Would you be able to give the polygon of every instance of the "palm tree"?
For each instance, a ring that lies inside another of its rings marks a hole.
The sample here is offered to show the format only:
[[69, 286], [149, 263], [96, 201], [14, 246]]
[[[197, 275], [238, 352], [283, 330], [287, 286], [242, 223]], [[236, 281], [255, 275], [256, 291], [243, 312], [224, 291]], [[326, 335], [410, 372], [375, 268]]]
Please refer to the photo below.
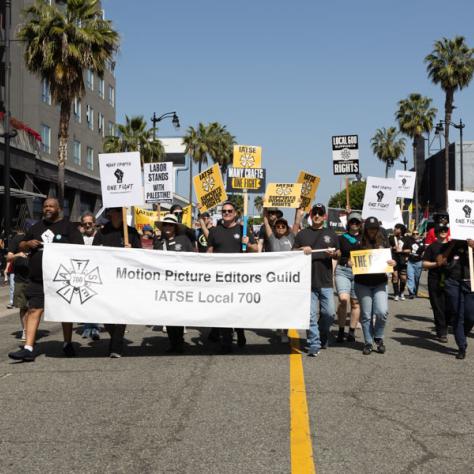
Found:
[[398, 109], [395, 115], [397, 121], [398, 121], [401, 132], [412, 139], [413, 149], [413, 161], [416, 174], [415, 187], [415, 224], [418, 225], [418, 219], [419, 185], [421, 178], [417, 164], [416, 154], [417, 146], [422, 138], [423, 133], [428, 133], [432, 130], [434, 121], [437, 113], [437, 109], [431, 106], [432, 99], [417, 93], [411, 93], [407, 99], [400, 100], [398, 103]]
[[254, 205], [257, 211], [258, 212], [260, 213], [262, 211], [263, 207], [263, 197], [261, 196], [256, 196], [254, 199]]
[[444, 38], [434, 43], [433, 51], [425, 57], [428, 75], [434, 84], [439, 84], [445, 93], [445, 171], [446, 205], [448, 204], [447, 195], [449, 188], [449, 129], [453, 108], [454, 92], [468, 86], [474, 75], [474, 49], [468, 47], [463, 36], [457, 36], [452, 39]]
[[211, 154], [213, 160], [219, 164], [224, 175], [226, 172], [227, 168], [233, 159], [233, 146], [236, 142], [234, 136], [227, 130], [225, 125], [222, 125], [217, 122], [209, 123], [208, 130], [209, 136], [212, 137]]
[[385, 178], [388, 178], [388, 171], [391, 166], [393, 166], [394, 161], [398, 160], [403, 154], [405, 150], [405, 138], [398, 138], [399, 132], [395, 127], [390, 127], [387, 129], [384, 127], [380, 129], [377, 129], [374, 136], [371, 140], [371, 145], [373, 153], [383, 162], [385, 163]]
[[85, 91], [83, 75], [87, 69], [103, 77], [107, 61], [111, 60], [119, 46], [119, 35], [113, 28], [111, 22], [102, 18], [103, 14], [99, 0], [67, 0], [65, 7], [58, 7], [42, 0], [36, 0], [34, 4], [29, 6], [22, 11], [26, 21], [19, 28], [18, 37], [25, 45], [24, 57], [27, 69], [41, 79], [48, 82], [53, 102], [60, 107], [58, 161], [58, 199], [62, 205], [64, 198], [64, 177], [67, 154], [68, 130], [73, 99], [84, 97]]
[[161, 161], [165, 155], [164, 147], [159, 139], [154, 138], [154, 129], [147, 129], [147, 124], [143, 116], [134, 116], [130, 118], [125, 115], [126, 123], [123, 125], [118, 125], [118, 136], [107, 136], [104, 141], [104, 151], [108, 153], [117, 152], [122, 152], [139, 151], [142, 163], [147, 163], [155, 161]]

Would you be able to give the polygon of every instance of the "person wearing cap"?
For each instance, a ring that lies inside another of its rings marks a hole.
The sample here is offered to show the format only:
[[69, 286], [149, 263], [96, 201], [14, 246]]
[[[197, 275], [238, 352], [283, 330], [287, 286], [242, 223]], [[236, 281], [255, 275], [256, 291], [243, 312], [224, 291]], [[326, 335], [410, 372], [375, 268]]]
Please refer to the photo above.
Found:
[[339, 237], [340, 256], [335, 271], [335, 283], [339, 301], [339, 305], [337, 311], [339, 328], [336, 342], [340, 343], [344, 343], [347, 314], [349, 302], [351, 312], [349, 330], [347, 337], [347, 342], [355, 342], [355, 332], [360, 316], [360, 308], [355, 291], [354, 278], [352, 271], [352, 265], [350, 256], [350, 252], [357, 249], [360, 245], [362, 218], [361, 214], [357, 212], [352, 212], [348, 215], [347, 222], [347, 231]]
[[422, 257], [425, 250], [425, 245], [423, 237], [419, 233], [417, 229], [414, 229], [410, 236], [406, 236], [403, 248], [404, 251], [408, 251], [407, 274], [407, 280], [408, 298], [413, 299], [417, 296], [420, 278], [421, 278], [422, 268]]
[[[130, 248], [142, 248], [141, 244], [140, 235], [134, 227], [128, 226], [128, 231], [129, 243], [125, 244], [124, 234], [123, 215], [121, 207], [107, 209], [106, 216], [109, 220], [96, 234], [93, 241], [93, 246], [123, 247]], [[123, 351], [123, 346], [124, 336], [126, 328], [126, 324], [105, 324], [105, 329], [109, 332], [111, 339], [110, 339], [108, 355], [112, 358], [120, 358]]]
[[[261, 226], [258, 236], [258, 252], [267, 252], [271, 251], [271, 247], [265, 228], [265, 226]], [[265, 209], [267, 217], [269, 224], [273, 231], [277, 219], [281, 219], [283, 216], [283, 212], [276, 208], [271, 207]]]
[[207, 240], [208, 238], [210, 229], [212, 228], [214, 224], [210, 215], [207, 211], [198, 215], [199, 227], [197, 230], [197, 244], [198, 252], [203, 253], [207, 252], [208, 244]]
[[[189, 239], [186, 234], [186, 226], [178, 222], [176, 216], [172, 214], [166, 214], [162, 221], [156, 223], [157, 227], [161, 230], [161, 238], [155, 240], [153, 248], [157, 250], [180, 252], [194, 252], [195, 248]], [[166, 326], [166, 331], [170, 342], [170, 346], [166, 353], [183, 353], [184, 335], [184, 326]]]
[[392, 258], [396, 263], [392, 276], [392, 282], [395, 301], [401, 300], [405, 300], [404, 294], [407, 278], [407, 262], [410, 251], [408, 247], [406, 247], [407, 239], [405, 236], [406, 232], [406, 228], [404, 224], [398, 223], [395, 226], [393, 235], [389, 237], [389, 241], [392, 251]]
[[436, 233], [436, 225], [443, 226], [447, 226], [448, 230], [447, 239], [450, 240], [449, 219], [449, 214], [445, 211], [441, 211], [433, 214], [434, 226], [429, 229], [426, 234], [425, 241], [426, 246], [430, 245], [437, 240]]
[[466, 338], [474, 327], [474, 294], [471, 287], [469, 261], [469, 247], [474, 250], [474, 240], [468, 239], [467, 241], [461, 240], [451, 240], [443, 245], [440, 253], [436, 259], [438, 266], [443, 267], [446, 275], [445, 282], [445, 289], [448, 305], [453, 309], [453, 315], [452, 326], [456, 344], [459, 348], [455, 358], [461, 360], [466, 358], [467, 342]]
[[[355, 291], [360, 305], [362, 330], [363, 330], [364, 341], [363, 354], [368, 356], [373, 350], [373, 343], [375, 342], [377, 350], [381, 354], [385, 353], [386, 349], [384, 342], [384, 331], [388, 315], [388, 298], [387, 287], [388, 279], [386, 273], [372, 273], [355, 275]], [[377, 218], [373, 217], [368, 217], [365, 221], [364, 228], [359, 247], [360, 250], [372, 249], [389, 248], [389, 244], [380, 228], [380, 224]], [[387, 261], [387, 265], [394, 266], [396, 262], [392, 259]], [[375, 325], [373, 322], [373, 315], [375, 315]]]
[[300, 231], [296, 236], [293, 250], [303, 250], [306, 255], [312, 255], [311, 287], [310, 326], [307, 339], [308, 356], [313, 357], [317, 356], [321, 348], [327, 348], [330, 328], [334, 320], [335, 312], [333, 289], [333, 259], [338, 258], [339, 241], [334, 231], [324, 228], [326, 209], [323, 204], [317, 204], [312, 207], [310, 214], [312, 225]]
[[[175, 204], [171, 206], [170, 210], [170, 214], [172, 214], [177, 218], [179, 223], [183, 223], [183, 217], [184, 213], [183, 208], [180, 204]], [[185, 225], [185, 232], [194, 247], [196, 244], [196, 236], [195, 231], [184, 224], [182, 225]]]
[[444, 343], [448, 343], [448, 325], [450, 318], [450, 313], [447, 305], [445, 289], [445, 281], [446, 277], [445, 268], [437, 263], [437, 258], [441, 252], [442, 246], [448, 242], [447, 236], [449, 228], [445, 225], [436, 224], [435, 229], [435, 233], [437, 240], [429, 245], [424, 253], [422, 262], [423, 268], [428, 270], [428, 279], [427, 279], [430, 304], [432, 309], [435, 324], [436, 336], [439, 342]]
[[[258, 250], [253, 234], [243, 236], [243, 226], [237, 222], [237, 211], [234, 203], [230, 201], [225, 201], [222, 206], [222, 220], [214, 227], [210, 229], [208, 240], [208, 253], [243, 253], [242, 244], [246, 244], [247, 252], [257, 252]], [[218, 342], [221, 335], [222, 337], [222, 344], [220, 352], [224, 354], [232, 353], [232, 344], [233, 332], [232, 328], [212, 328], [208, 338], [211, 342]], [[245, 333], [243, 329], [236, 329], [238, 346], [243, 347], [246, 343]]]

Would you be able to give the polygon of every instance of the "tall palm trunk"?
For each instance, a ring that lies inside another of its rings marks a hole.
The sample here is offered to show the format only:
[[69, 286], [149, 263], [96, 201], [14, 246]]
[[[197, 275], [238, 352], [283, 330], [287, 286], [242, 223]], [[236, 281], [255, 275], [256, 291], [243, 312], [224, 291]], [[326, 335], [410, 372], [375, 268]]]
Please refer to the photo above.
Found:
[[389, 164], [388, 160], [387, 162], [386, 160], [385, 171], [385, 178], [388, 178]]
[[453, 100], [454, 92], [451, 88], [446, 91], [445, 108], [445, 182], [446, 192], [445, 211], [448, 206], [448, 193], [450, 180], [449, 177], [449, 129], [452, 115], [453, 105]]
[[417, 149], [418, 137], [415, 137], [413, 141], [413, 157], [415, 176], [414, 202], [414, 211], [415, 229], [419, 228], [418, 227], [419, 218], [418, 205], [418, 191], [419, 187], [418, 186], [419, 178], [417, 168]]
[[193, 160], [193, 155], [190, 154], [190, 158], [189, 171], [190, 175], [189, 182], [189, 205], [192, 205], [192, 198], [193, 180], [192, 168]]
[[65, 167], [67, 159], [68, 132], [71, 110], [71, 101], [63, 101], [60, 105], [60, 113], [59, 132], [58, 136], [59, 140], [58, 153], [58, 169], [57, 182], [58, 200], [61, 207], [63, 207], [64, 201], [65, 171]]

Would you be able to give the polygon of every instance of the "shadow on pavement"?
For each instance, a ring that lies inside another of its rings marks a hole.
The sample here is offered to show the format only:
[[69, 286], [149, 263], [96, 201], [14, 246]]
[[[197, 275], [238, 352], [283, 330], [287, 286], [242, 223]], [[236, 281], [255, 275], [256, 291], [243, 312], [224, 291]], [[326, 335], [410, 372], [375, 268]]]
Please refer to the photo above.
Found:
[[434, 324], [434, 322], [433, 317], [425, 316], [408, 315], [404, 314], [396, 314], [394, 317], [403, 321], [413, 321], [426, 322]]
[[400, 343], [400, 344], [441, 353], [448, 354], [454, 354], [458, 351], [434, 340], [433, 339], [433, 335], [430, 331], [402, 328], [395, 328], [392, 332], [406, 335], [410, 337], [392, 337], [390, 338]]

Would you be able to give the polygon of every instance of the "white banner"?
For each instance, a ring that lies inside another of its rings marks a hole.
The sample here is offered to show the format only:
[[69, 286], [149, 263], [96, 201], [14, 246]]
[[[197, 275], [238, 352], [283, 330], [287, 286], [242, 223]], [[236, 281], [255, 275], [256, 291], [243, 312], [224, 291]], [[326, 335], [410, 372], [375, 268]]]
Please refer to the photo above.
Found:
[[396, 224], [404, 224], [403, 217], [401, 209], [399, 205], [395, 205], [395, 212], [393, 218], [389, 220], [382, 220], [382, 226], [386, 229], [392, 229], [394, 228]]
[[172, 325], [181, 326], [252, 328], [284, 328], [307, 329], [309, 325], [311, 280], [311, 257], [295, 251], [287, 252], [252, 254], [220, 254], [164, 252], [154, 250], [46, 244], [43, 257], [43, 273], [45, 297], [45, 320], [50, 321]]
[[364, 219], [372, 216], [375, 217], [381, 221], [392, 221], [395, 216], [395, 211], [397, 192], [397, 181], [393, 178], [385, 178], [371, 177], [367, 177], [362, 216]]
[[102, 199], [104, 207], [127, 207], [144, 204], [141, 165], [139, 152], [129, 152], [127, 153], [115, 153], [99, 154], [99, 162], [101, 185]]
[[465, 191], [450, 191], [448, 193], [448, 207], [451, 238], [461, 240], [474, 239], [474, 193]]
[[173, 200], [174, 187], [173, 166], [173, 162], [160, 162], [156, 163], [145, 163], [143, 167], [144, 169], [144, 186], [145, 202], [148, 203], [171, 203]]
[[396, 170], [395, 177], [397, 181], [398, 185], [397, 192], [397, 197], [409, 199], [413, 199], [415, 187], [416, 176], [416, 172], [399, 170]]

